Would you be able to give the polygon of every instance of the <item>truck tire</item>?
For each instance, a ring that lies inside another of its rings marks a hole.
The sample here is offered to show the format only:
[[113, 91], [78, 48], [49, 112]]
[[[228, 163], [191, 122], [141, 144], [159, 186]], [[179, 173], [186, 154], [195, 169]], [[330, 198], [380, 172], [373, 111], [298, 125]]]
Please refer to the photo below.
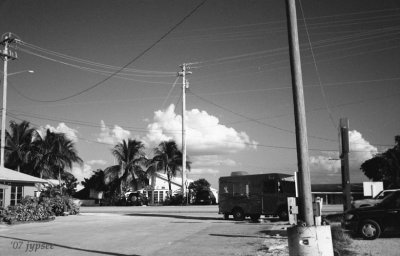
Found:
[[279, 219], [282, 221], [287, 221], [289, 220], [289, 216], [287, 210], [283, 208], [281, 208], [280, 210], [279, 208], [278, 215]]
[[235, 221], [243, 221], [245, 218], [244, 211], [240, 208], [235, 208], [232, 213], [233, 217]]
[[359, 233], [363, 238], [364, 239], [369, 240], [373, 240], [379, 237], [381, 233], [381, 229], [379, 224], [373, 220], [364, 220], [361, 224], [359, 228]]
[[251, 214], [250, 217], [253, 222], [255, 222], [259, 220], [260, 216], [260, 214]]

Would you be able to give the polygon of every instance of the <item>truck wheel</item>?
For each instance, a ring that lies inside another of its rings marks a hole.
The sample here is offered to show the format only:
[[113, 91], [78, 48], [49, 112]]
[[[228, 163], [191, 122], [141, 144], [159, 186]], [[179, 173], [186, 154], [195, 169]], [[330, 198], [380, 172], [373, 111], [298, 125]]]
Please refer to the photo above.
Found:
[[253, 222], [255, 222], [259, 220], [260, 216], [260, 214], [251, 214], [250, 217]]
[[240, 208], [235, 208], [233, 211], [233, 217], [235, 221], [241, 221], [245, 219], [244, 211]]
[[223, 216], [224, 220], [229, 220], [229, 214], [228, 213], [224, 213]]
[[280, 209], [278, 212], [278, 216], [281, 221], [288, 221], [289, 219], [289, 218], [287, 210], [283, 209]]
[[378, 223], [372, 220], [366, 220], [362, 222], [359, 229], [359, 232], [362, 237], [367, 240], [373, 240], [379, 237], [381, 233], [381, 229]]

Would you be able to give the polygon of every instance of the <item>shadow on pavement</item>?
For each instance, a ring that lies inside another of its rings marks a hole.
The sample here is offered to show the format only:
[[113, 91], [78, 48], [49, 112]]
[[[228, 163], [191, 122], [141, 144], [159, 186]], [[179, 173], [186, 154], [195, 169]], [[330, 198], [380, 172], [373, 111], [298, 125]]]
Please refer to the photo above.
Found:
[[270, 236], [267, 238], [275, 238], [273, 237], [280, 238], [287, 237], [287, 231], [285, 230], [263, 230], [265, 231], [260, 231], [260, 233]]
[[187, 216], [168, 214], [158, 214], [148, 213], [150, 214], [144, 213], [131, 213], [127, 214], [123, 214], [126, 216], [133, 216], [152, 217], [157, 217], [174, 218], [181, 219], [200, 220], [220, 220], [223, 218], [219, 217], [210, 217], [192, 216]]
[[122, 254], [118, 253], [101, 251], [95, 250], [86, 249], [73, 247], [59, 244], [51, 243], [42, 241], [23, 239], [15, 237], [2, 236], [0, 235], [1, 238], [3, 238], [15, 240], [32, 243], [37, 244], [45, 244], [68, 249], [72, 250], [81, 251], [85, 252], [102, 254], [106, 255], [121, 256], [138, 256], [140, 255], [132, 254]]
[[211, 236], [225, 237], [229, 237], [244, 238], [263, 238], [265, 237], [259, 236], [244, 235], [240, 235], [224, 234], [208, 234]]

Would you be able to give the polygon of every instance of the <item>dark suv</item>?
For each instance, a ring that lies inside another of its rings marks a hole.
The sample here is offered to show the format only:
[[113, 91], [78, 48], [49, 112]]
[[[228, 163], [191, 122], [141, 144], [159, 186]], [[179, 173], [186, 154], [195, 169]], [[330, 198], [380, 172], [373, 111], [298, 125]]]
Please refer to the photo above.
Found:
[[135, 206], [137, 206], [148, 205], [148, 201], [147, 197], [144, 196], [141, 192], [137, 191], [138, 192], [130, 192], [130, 193], [126, 195], [126, 205]]
[[342, 222], [342, 226], [346, 229], [350, 230], [360, 235], [365, 239], [369, 239], [370, 240], [378, 238], [381, 234], [386, 228], [394, 227], [400, 230], [400, 191], [397, 191], [384, 198], [381, 202], [374, 206], [370, 207], [363, 207], [349, 210], [345, 212]]

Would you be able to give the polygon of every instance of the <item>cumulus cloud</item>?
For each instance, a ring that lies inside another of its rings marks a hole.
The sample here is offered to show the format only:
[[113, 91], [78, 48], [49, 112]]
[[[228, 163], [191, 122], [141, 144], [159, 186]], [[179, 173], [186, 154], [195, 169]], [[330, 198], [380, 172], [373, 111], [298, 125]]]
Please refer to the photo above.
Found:
[[85, 162], [90, 165], [104, 165], [108, 162], [104, 160], [92, 160]]
[[77, 130], [69, 127], [64, 123], [62, 122], [63, 123], [59, 123], [57, 127], [54, 127], [50, 125], [49, 124], [44, 127], [41, 127], [38, 131], [41, 135], [42, 136], [44, 135], [46, 130], [49, 129], [51, 132], [56, 133], [64, 133], [68, 139], [69, 139], [74, 142], [77, 142], [78, 140], [77, 134], [78, 132]]
[[77, 190], [79, 190], [83, 188], [83, 187], [81, 184], [81, 182], [85, 179], [83, 178], [88, 178], [92, 176], [93, 172], [92, 166], [86, 163], [82, 165], [84, 166], [74, 166], [71, 171], [71, 172], [75, 177], [78, 181], [78, 183]]
[[[201, 111], [197, 109], [193, 109], [186, 112], [186, 144], [191, 156], [196, 155], [217, 155], [235, 153], [250, 148], [256, 149], [257, 144], [254, 140], [250, 140], [249, 136], [244, 132], [237, 132], [234, 128], [228, 127], [220, 123], [218, 118], [209, 114], [205, 111]], [[167, 109], [156, 111], [153, 118], [153, 122], [148, 125], [148, 132], [144, 139], [149, 145], [156, 145], [162, 141], [175, 140], [179, 146], [182, 144], [181, 128], [183, 118], [175, 113], [175, 107], [172, 103]]]
[[101, 120], [101, 125], [100, 129], [101, 129], [99, 136], [96, 141], [109, 144], [115, 144], [121, 141], [129, 138], [131, 133], [127, 130], [125, 130], [121, 127], [115, 124], [113, 129], [111, 129], [107, 126], [103, 120]]
[[190, 170], [189, 174], [192, 175], [202, 175], [207, 174], [205, 175], [209, 174], [207, 175], [211, 174], [214, 175], [219, 173], [219, 170], [210, 168], [194, 168]]
[[[362, 134], [355, 130], [349, 132], [349, 144], [350, 152], [349, 157], [350, 169], [350, 173], [353, 179], [366, 179], [363, 175], [360, 169], [361, 164], [367, 160], [373, 157], [378, 151], [376, 147], [372, 145], [362, 137]], [[324, 153], [326, 154], [315, 156], [310, 156], [310, 166], [311, 174], [323, 176], [334, 176], [339, 177], [341, 174], [341, 162], [337, 160], [339, 157], [338, 153]]]
[[234, 160], [217, 155], [199, 155], [190, 158], [190, 161], [192, 161], [192, 165], [195, 166], [201, 166], [206, 167], [204, 166], [211, 167], [228, 166], [230, 167], [235, 166], [238, 164]]

